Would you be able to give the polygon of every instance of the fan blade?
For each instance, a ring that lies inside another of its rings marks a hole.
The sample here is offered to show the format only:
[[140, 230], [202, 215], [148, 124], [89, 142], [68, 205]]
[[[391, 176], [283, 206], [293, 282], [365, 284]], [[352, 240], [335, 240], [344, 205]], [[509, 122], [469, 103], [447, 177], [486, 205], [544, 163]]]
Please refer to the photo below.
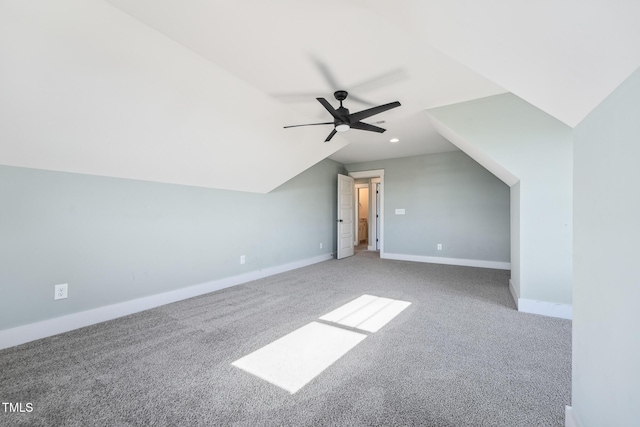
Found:
[[329, 142], [337, 132], [335, 129], [328, 135], [328, 136], [325, 140], [325, 142]]
[[284, 128], [289, 128], [305, 126], [326, 125], [331, 124], [332, 124], [333, 126], [334, 122], [322, 122], [324, 123], [320, 123], [304, 124], [296, 125], [284, 126]]
[[375, 107], [365, 110], [351, 114], [348, 117], [351, 123], [359, 122], [361, 120], [369, 117], [400, 106], [400, 102], [396, 101], [391, 103]]
[[333, 91], [338, 90], [340, 86], [327, 65], [316, 57], [312, 55], [311, 59], [314, 63], [329, 85], [329, 86]]
[[[309, 57], [325, 80], [332, 91], [340, 90], [346, 87], [349, 92], [359, 92], [368, 91], [401, 81], [408, 77], [406, 72], [403, 68], [398, 68], [347, 87], [340, 83], [328, 65], [313, 54], [309, 55]], [[355, 95], [349, 94], [350, 100], [360, 103], [364, 105], [373, 107], [376, 104]]]
[[350, 126], [351, 129], [356, 129], [370, 131], [379, 133], [383, 133], [387, 130], [373, 125], [361, 122], [355, 122], [357, 123], [352, 123]]
[[397, 68], [376, 76], [356, 84], [349, 86], [348, 89], [351, 92], [358, 92], [360, 93], [369, 91], [393, 84], [399, 82], [408, 78], [408, 75], [404, 69], [400, 68]]
[[369, 79], [348, 87], [350, 100], [358, 102], [364, 105], [372, 107], [376, 105], [376, 104], [355, 95], [353, 95], [353, 92], [364, 92], [399, 82], [407, 78], [408, 77], [406, 73], [403, 69], [399, 68]]
[[327, 100], [323, 98], [316, 98], [325, 108], [335, 119], [343, 120], [343, 119]]
[[357, 96], [350, 93], [349, 96], [349, 100], [357, 102], [366, 106], [375, 106], [376, 104], [374, 103]]
[[315, 92], [307, 92], [291, 93], [287, 92], [275, 93], [268, 93], [272, 96], [283, 102], [287, 103], [310, 102], [310, 100], [326, 92], [323, 90], [319, 90]]

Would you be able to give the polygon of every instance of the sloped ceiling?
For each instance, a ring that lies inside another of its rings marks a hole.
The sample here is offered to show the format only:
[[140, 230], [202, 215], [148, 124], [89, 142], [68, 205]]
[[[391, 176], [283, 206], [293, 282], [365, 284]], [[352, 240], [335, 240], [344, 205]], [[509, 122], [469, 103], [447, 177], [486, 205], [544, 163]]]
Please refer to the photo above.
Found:
[[[244, 191], [267, 192], [326, 157], [346, 163], [445, 151], [457, 149], [433, 128], [424, 110], [510, 91], [572, 127], [640, 65], [640, 27], [635, 26], [639, 6], [632, 2], [515, 2], [492, 0], [481, 2], [432, 0], [428, 1], [328, 0], [321, 2], [279, 1], [73, 0], [15, 2], [0, 0], [0, 164], [66, 171]], [[344, 104], [353, 111], [397, 100], [403, 105], [367, 121], [389, 129], [383, 134], [352, 131], [337, 136], [329, 143], [322, 142], [332, 127], [281, 128], [290, 124], [328, 121], [327, 113], [314, 98], [321, 95], [336, 104], [331, 92], [345, 88], [352, 95]], [[388, 140], [394, 136], [401, 140], [394, 145]]]
[[[174, 0], [106, 0], [137, 19], [173, 39], [309, 118], [311, 122], [325, 122], [330, 116], [314, 98], [321, 96], [337, 105], [332, 93], [338, 89], [347, 89], [355, 98], [348, 98], [344, 104], [353, 111], [398, 100], [402, 103], [402, 107], [371, 118], [368, 122], [385, 121], [380, 125], [388, 131], [383, 134], [353, 131], [342, 136], [352, 144], [330, 157], [343, 163], [455, 150], [456, 148], [435, 132], [426, 115], [417, 114], [425, 109], [502, 93], [503, 89], [408, 33], [374, 11], [357, 2], [337, 0], [310, 2], [287, 0], [260, 2], [244, 0], [230, 2], [216, 1], [181, 2]], [[315, 139], [308, 133], [309, 127], [288, 130], [311, 144], [323, 143], [324, 138]], [[395, 137], [401, 142], [394, 145], [389, 140]], [[297, 124], [291, 120], [278, 125]], [[324, 137], [332, 129], [324, 127]], [[366, 100], [368, 104], [358, 103], [357, 99]]]
[[[287, 132], [279, 125], [289, 120], [302, 121], [305, 117], [242, 80], [100, 0], [66, 0], [62, 1], [3, 2], [0, 11], [0, 53], [3, 65], [0, 71], [0, 164], [244, 191], [268, 192], [348, 143], [339, 137], [331, 144], [308, 144], [298, 135]], [[323, 141], [324, 132], [310, 128], [309, 134]]]
[[489, 0], [477, 1], [445, 0], [401, 0], [392, 2], [374, 0], [365, 2], [380, 14], [415, 36], [571, 127], [575, 127], [579, 122], [640, 66], [640, 2], [631, 0], [547, 0], [537, 1]]

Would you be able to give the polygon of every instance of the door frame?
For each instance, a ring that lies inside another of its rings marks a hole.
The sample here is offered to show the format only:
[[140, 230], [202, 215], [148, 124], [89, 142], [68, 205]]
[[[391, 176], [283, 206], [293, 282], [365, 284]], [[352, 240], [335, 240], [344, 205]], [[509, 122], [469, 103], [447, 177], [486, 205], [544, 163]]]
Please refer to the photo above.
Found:
[[[378, 212], [380, 224], [380, 235], [376, 236], [379, 241], [380, 253], [381, 259], [384, 254], [384, 169], [376, 169], [378, 170], [373, 170], [353, 172], [348, 173], [348, 175], [355, 179], [368, 178], [380, 178], [380, 212]], [[370, 197], [375, 194], [375, 193], [370, 190]], [[375, 244], [371, 246], [375, 246]]]
[[380, 178], [372, 178], [370, 181], [371, 188], [370, 190], [370, 194], [372, 198], [370, 202], [372, 207], [371, 211], [371, 215], [374, 219], [373, 224], [370, 223], [370, 236], [372, 236], [370, 241], [373, 242], [373, 245], [369, 245], [368, 250], [373, 251], [379, 250], [379, 245], [378, 236], [380, 233], [378, 227], [381, 223], [380, 219], [381, 219], [378, 215], [379, 206], [381, 206], [380, 200], [377, 196], [376, 190], [376, 186], [378, 186], [378, 191], [382, 191], [379, 187], [380, 182]]

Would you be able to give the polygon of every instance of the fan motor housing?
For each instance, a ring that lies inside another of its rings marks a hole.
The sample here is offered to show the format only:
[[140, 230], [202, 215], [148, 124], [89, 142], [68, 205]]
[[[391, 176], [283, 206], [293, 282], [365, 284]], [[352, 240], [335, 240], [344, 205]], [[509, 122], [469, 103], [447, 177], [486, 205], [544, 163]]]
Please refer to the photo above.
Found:
[[334, 93], [335, 98], [339, 101], [342, 101], [346, 99], [348, 95], [348, 92], [343, 90], [339, 90], [335, 92]]

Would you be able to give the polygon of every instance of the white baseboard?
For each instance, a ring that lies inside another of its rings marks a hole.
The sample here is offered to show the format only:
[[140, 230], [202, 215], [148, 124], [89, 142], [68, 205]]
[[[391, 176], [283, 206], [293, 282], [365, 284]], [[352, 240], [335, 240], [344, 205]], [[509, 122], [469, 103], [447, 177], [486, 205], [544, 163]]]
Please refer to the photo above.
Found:
[[576, 415], [575, 412], [571, 406], [565, 406], [565, 427], [581, 427], [581, 424], [579, 423]]
[[8, 348], [28, 342], [66, 332], [83, 327], [110, 320], [174, 302], [190, 298], [277, 274], [332, 259], [334, 254], [325, 254], [319, 256], [226, 278], [224, 278], [163, 293], [140, 298], [41, 321], [0, 331], [0, 349]]
[[566, 304], [543, 301], [521, 298], [519, 298], [516, 292], [511, 279], [509, 281], [509, 289], [519, 312], [523, 312], [567, 319], [572, 319], [572, 305]]
[[506, 270], [510, 270], [511, 266], [510, 262], [504, 262], [480, 260], [463, 259], [438, 257], [415, 255], [401, 254], [397, 254], [385, 252], [386, 253], [381, 253], [381, 258], [387, 259], [409, 261], [442, 264], [464, 266], [487, 268]]
[[373, 251], [377, 250], [375, 248], [375, 246], [369, 245], [368, 246], [367, 250], [369, 251]]
[[568, 304], [559, 303], [535, 300], [529, 299], [519, 298], [517, 303], [518, 311], [529, 313], [561, 318], [568, 319], [572, 319], [572, 305]]
[[509, 289], [512, 297], [516, 305], [516, 308], [518, 308], [518, 300], [519, 300], [516, 290], [515, 292], [515, 288], [513, 285], [512, 279], [509, 279]]

